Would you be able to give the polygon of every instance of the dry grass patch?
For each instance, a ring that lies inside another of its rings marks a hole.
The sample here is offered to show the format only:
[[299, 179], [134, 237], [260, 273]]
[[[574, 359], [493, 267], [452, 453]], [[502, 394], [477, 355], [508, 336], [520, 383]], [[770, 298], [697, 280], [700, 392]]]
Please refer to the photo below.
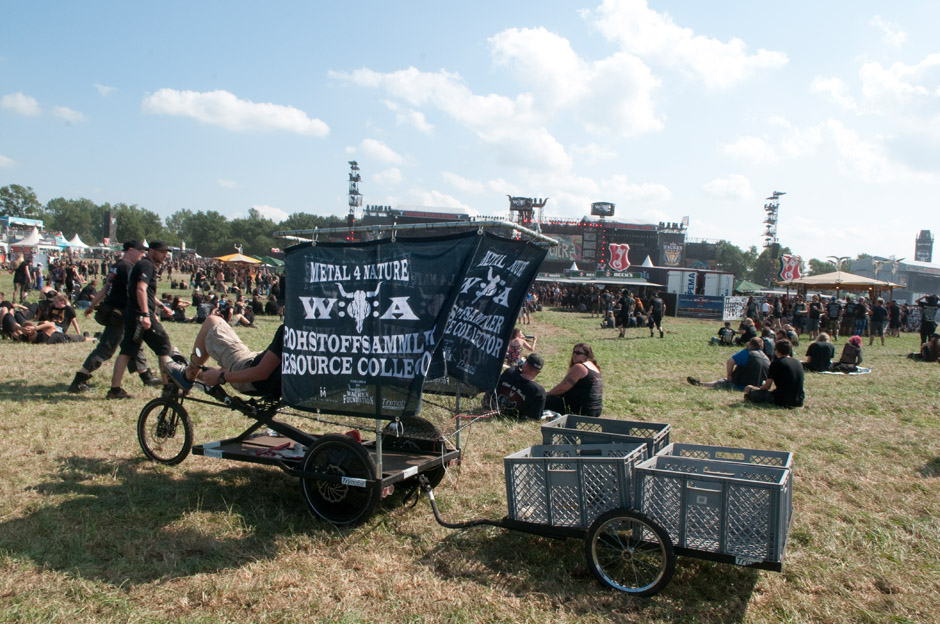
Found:
[[[124, 403], [104, 401], [106, 370], [98, 372], [95, 393], [74, 398], [65, 389], [91, 345], [39, 347], [0, 342], [0, 404], [6, 416], [0, 423], [0, 620], [98, 622], [375, 622], [746, 622], [934, 621], [940, 586], [940, 446], [935, 402], [938, 367], [911, 362], [902, 356], [915, 348], [916, 337], [908, 335], [862, 351], [875, 373], [866, 377], [807, 376], [807, 407], [790, 411], [745, 406], [737, 393], [690, 387], [685, 376], [719, 377], [731, 350], [705, 344], [719, 324], [667, 318], [665, 339], [650, 339], [644, 328], [621, 340], [587, 315], [544, 311], [525, 330], [537, 334], [547, 364], [538, 381], [549, 387], [562, 378], [573, 342], [588, 341], [596, 351], [605, 379], [605, 416], [672, 423], [674, 440], [793, 451], [796, 455], [795, 510], [784, 570], [780, 575], [680, 557], [673, 583], [658, 597], [642, 601], [606, 591], [591, 578], [577, 541], [559, 541], [489, 528], [451, 531], [436, 525], [425, 500], [413, 508], [387, 503], [365, 526], [344, 532], [313, 520], [305, 509], [298, 482], [276, 470], [194, 456], [172, 469], [145, 462], [136, 442], [135, 421], [141, 406], [158, 392], [129, 379], [125, 387], [140, 396]], [[488, 419], [466, 433], [463, 467], [447, 474], [436, 495], [448, 520], [503, 517], [506, 510], [502, 457], [541, 440], [537, 424]], [[192, 407], [197, 443], [235, 434], [249, 423], [244, 417], [215, 407]], [[266, 319], [258, 330], [238, 330], [255, 349], [267, 346], [277, 321]], [[199, 326], [169, 325], [174, 342], [185, 352]], [[447, 411], [429, 404], [423, 415], [441, 426], [449, 422]], [[313, 423], [310, 427], [334, 432], [337, 428]]]

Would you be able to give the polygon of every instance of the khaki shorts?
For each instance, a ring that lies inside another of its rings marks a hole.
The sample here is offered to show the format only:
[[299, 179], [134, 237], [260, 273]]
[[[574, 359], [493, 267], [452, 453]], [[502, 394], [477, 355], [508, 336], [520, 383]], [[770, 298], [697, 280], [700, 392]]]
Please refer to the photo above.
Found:
[[[253, 360], [259, 352], [252, 351], [243, 343], [234, 330], [227, 322], [219, 322], [214, 325], [205, 336], [206, 346], [209, 356], [216, 360], [225, 371], [234, 372], [251, 367]], [[231, 384], [237, 390], [244, 392], [251, 392], [256, 391], [255, 387], [250, 383]]]

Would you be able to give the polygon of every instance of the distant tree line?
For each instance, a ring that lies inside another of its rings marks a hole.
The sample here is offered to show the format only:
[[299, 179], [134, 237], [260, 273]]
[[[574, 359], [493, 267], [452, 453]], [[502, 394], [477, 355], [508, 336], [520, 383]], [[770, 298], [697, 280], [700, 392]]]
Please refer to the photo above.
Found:
[[263, 216], [253, 207], [246, 218], [230, 219], [215, 211], [194, 211], [184, 208], [162, 220], [156, 213], [135, 204], [117, 203], [98, 204], [86, 198], [74, 199], [54, 198], [42, 206], [32, 188], [14, 184], [0, 188], [0, 216], [13, 216], [44, 220], [45, 230], [59, 231], [69, 239], [77, 233], [86, 244], [99, 244], [105, 234], [105, 218], [110, 210], [116, 214], [117, 242], [132, 239], [164, 240], [173, 246], [179, 246], [185, 241], [186, 246], [204, 256], [216, 256], [233, 253], [235, 244], [242, 246], [244, 253], [251, 255], [268, 255], [271, 248], [281, 247], [285, 244], [271, 235], [277, 230], [300, 230], [317, 228], [342, 227], [346, 224], [345, 218], [333, 216], [324, 217], [306, 213], [295, 213], [279, 223]]
[[[284, 244], [273, 238], [272, 233], [279, 230], [300, 230], [317, 228], [342, 227], [347, 223], [344, 217], [330, 216], [326, 217], [297, 212], [278, 224], [251, 208], [247, 218], [229, 219], [215, 211], [196, 211], [181, 209], [163, 220], [154, 212], [133, 204], [95, 204], [92, 200], [56, 198], [51, 200], [43, 207], [32, 188], [13, 184], [0, 188], [0, 215], [44, 219], [46, 229], [60, 231], [70, 239], [76, 232], [82, 240], [90, 244], [100, 242], [103, 236], [105, 215], [111, 210], [117, 214], [117, 240], [142, 239], [162, 239], [177, 247], [185, 241], [188, 249], [193, 249], [204, 256], [215, 256], [233, 253], [235, 244], [243, 246], [244, 253], [251, 255], [267, 255], [272, 247], [279, 247]], [[736, 277], [769, 286], [776, 280], [780, 270], [779, 262], [768, 247], [759, 252], [754, 245], [745, 251], [728, 241], [722, 240], [717, 243], [716, 256], [717, 269], [733, 273]], [[828, 273], [837, 269], [834, 263], [813, 258], [801, 263], [801, 270], [810, 274]], [[843, 259], [840, 269], [851, 272], [851, 260]], [[782, 247], [779, 254], [792, 254], [790, 247]], [[859, 254], [858, 259], [867, 258], [869, 254]]]

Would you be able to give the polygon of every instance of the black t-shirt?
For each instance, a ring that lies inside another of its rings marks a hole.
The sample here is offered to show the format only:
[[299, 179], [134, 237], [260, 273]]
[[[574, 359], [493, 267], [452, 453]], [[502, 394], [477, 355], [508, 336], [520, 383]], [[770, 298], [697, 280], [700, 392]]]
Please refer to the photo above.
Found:
[[130, 273], [133, 267], [131, 263], [121, 258], [110, 270], [109, 275], [108, 289], [103, 301], [116, 310], [123, 312], [127, 306], [128, 290], [127, 286]]
[[867, 304], [863, 303], [856, 303], [855, 310], [855, 318], [858, 320], [865, 319], [868, 315], [868, 309]]
[[933, 294], [928, 296], [922, 301], [918, 303], [922, 311], [922, 319], [929, 320], [936, 320], [936, 315], [938, 307], [940, 304], [940, 298], [936, 295]]
[[157, 274], [155, 266], [149, 258], [145, 256], [135, 264], [128, 277], [127, 292], [127, 312], [124, 318], [129, 319], [140, 316], [141, 310], [136, 294], [137, 285], [141, 282], [147, 283], [147, 300], [148, 312], [151, 318], [155, 320], [156, 302]]
[[803, 367], [800, 362], [791, 357], [784, 357], [776, 360], [769, 365], [768, 377], [774, 381], [775, 387], [772, 392], [775, 404], [787, 407], [798, 407], [803, 405], [804, 397], [803, 385], [804, 379]]
[[7, 335], [10, 335], [14, 329], [16, 324], [15, 317], [13, 313], [8, 313], [2, 316], [2, 321], [0, 321], [0, 332], [1, 332]]
[[[265, 396], [272, 397], [281, 395], [281, 366], [279, 365], [267, 379], [253, 382], [252, 385]], [[282, 359], [284, 328], [283, 323], [276, 332], [272, 341], [265, 351], [258, 353], [252, 361], [251, 367], [258, 366], [268, 351]]]
[[808, 311], [808, 317], [811, 319], [819, 319], [822, 311], [822, 305], [818, 301], [814, 301], [809, 304]]
[[501, 413], [508, 416], [519, 418], [539, 419], [543, 412], [546, 399], [546, 393], [543, 387], [534, 381], [523, 378], [520, 367], [513, 367], [503, 372], [499, 379], [495, 391], [497, 404]]
[[33, 345], [34, 344], [60, 344], [69, 342], [69, 339], [67, 335], [61, 332], [54, 332], [48, 335], [42, 331], [37, 332]]
[[53, 305], [48, 309], [48, 316], [44, 320], [52, 321], [55, 324], [64, 332], [66, 332], [72, 320], [76, 318], [76, 315], [72, 306], [66, 304], [63, 308], [58, 308]]
[[842, 310], [842, 306], [837, 302], [829, 302], [826, 307], [827, 315], [830, 320], [834, 320], [838, 318]]
[[883, 323], [886, 319], [888, 314], [887, 309], [881, 305], [877, 305], [871, 309], [871, 319], [873, 323]]
[[829, 370], [835, 352], [832, 343], [815, 341], [808, 346], [806, 354], [811, 360], [808, 366], [812, 371], [820, 372]]

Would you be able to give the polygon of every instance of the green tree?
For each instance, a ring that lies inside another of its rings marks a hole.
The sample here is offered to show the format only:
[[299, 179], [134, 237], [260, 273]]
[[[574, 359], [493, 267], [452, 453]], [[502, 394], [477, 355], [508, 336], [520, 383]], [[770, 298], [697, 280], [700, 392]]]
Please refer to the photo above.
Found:
[[167, 241], [172, 245], [180, 246], [185, 241], [189, 246], [189, 241], [187, 241], [185, 228], [186, 220], [193, 216], [193, 211], [186, 209], [182, 209], [165, 218], [165, 228], [167, 232]]
[[230, 253], [234, 253], [230, 224], [224, 216], [214, 211], [197, 211], [182, 218], [181, 238], [187, 242], [187, 249], [195, 250], [199, 255], [212, 257]]
[[249, 212], [248, 218], [240, 219], [234, 219], [229, 223], [232, 243], [243, 247], [243, 253], [250, 255], [260, 256], [269, 254], [272, 247], [276, 246], [273, 234], [277, 227], [273, 220], [263, 217], [260, 212], [253, 208]]
[[0, 216], [8, 216], [28, 218], [42, 218], [42, 207], [32, 187], [25, 187], [15, 184], [0, 188]]
[[749, 250], [745, 252], [735, 245], [725, 240], [717, 242], [716, 257], [717, 268], [732, 273], [739, 279], [751, 279], [751, 274], [757, 258], [756, 248], [752, 246]]
[[76, 234], [87, 244], [94, 244], [100, 241], [104, 235], [102, 226], [105, 212], [104, 208], [97, 205], [91, 200], [84, 198], [76, 200], [65, 199], [60, 197], [51, 200], [46, 204], [44, 217], [46, 229], [61, 231], [66, 238], [70, 238]]
[[161, 240], [165, 238], [165, 232], [160, 217], [155, 213], [134, 204], [130, 205], [119, 203], [112, 207], [107, 203], [103, 208], [113, 210], [117, 213], [117, 237], [118, 241], [135, 240]]
[[294, 213], [277, 226], [277, 230], [311, 230], [317, 228], [324, 228], [343, 227], [347, 224], [345, 217], [329, 216], [320, 216], [307, 213]]
[[832, 272], [835, 268], [834, 264], [828, 261], [821, 261], [815, 258], [811, 258], [808, 263], [810, 275], [818, 275]]

